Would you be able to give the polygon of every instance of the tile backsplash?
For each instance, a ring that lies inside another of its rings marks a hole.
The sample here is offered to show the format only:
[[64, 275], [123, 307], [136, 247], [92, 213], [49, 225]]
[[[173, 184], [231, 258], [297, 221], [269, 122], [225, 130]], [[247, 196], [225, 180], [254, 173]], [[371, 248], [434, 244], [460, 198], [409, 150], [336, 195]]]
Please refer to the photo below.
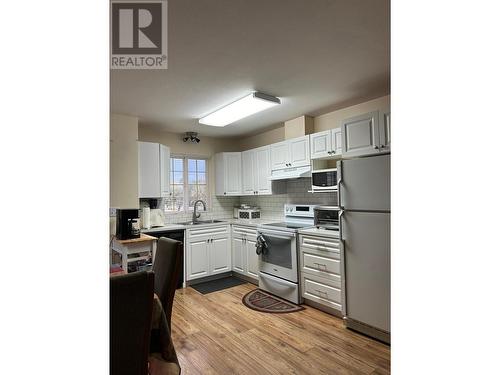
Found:
[[286, 203], [297, 204], [337, 205], [337, 193], [310, 193], [307, 191], [311, 190], [311, 178], [286, 179], [286, 189], [282, 194], [278, 194], [259, 196], [246, 196], [240, 197], [240, 204], [246, 203], [257, 206], [261, 208], [261, 217], [265, 219], [283, 219], [284, 214], [283, 210]]
[[[262, 219], [282, 220], [284, 215], [283, 208], [286, 203], [301, 204], [337, 205], [337, 193], [316, 193], [314, 194], [307, 191], [311, 189], [311, 178], [300, 178], [281, 181], [282, 186], [279, 194], [260, 196], [224, 197], [212, 196], [211, 201], [211, 207], [207, 212], [201, 211], [201, 219], [227, 219], [233, 217], [233, 207], [243, 203], [260, 207]], [[190, 221], [192, 217], [192, 212], [184, 213], [177, 213], [165, 212], [166, 224]], [[141, 200], [141, 209], [148, 200]], [[165, 207], [161, 201], [158, 207]]]

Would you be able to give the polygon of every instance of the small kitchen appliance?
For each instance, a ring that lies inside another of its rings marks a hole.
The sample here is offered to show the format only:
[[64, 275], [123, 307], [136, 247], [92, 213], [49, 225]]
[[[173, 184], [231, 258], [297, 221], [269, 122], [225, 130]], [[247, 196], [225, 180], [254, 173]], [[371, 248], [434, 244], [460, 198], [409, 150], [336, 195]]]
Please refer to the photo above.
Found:
[[135, 238], [140, 238], [139, 217], [139, 209], [116, 209], [116, 239], [123, 240]]
[[247, 204], [240, 204], [242, 205], [234, 206], [233, 218], [243, 220], [251, 220], [260, 219], [260, 209], [259, 207], [251, 206]]
[[161, 227], [165, 225], [165, 216], [163, 210], [159, 209], [151, 209], [150, 212], [150, 227], [153, 228], [157, 227]]
[[340, 208], [337, 206], [315, 206], [314, 209], [314, 225], [318, 228], [326, 229], [331, 230], [339, 230], [339, 216]]
[[312, 174], [312, 192], [323, 191], [332, 191], [337, 190], [337, 168], [332, 168], [330, 169], [324, 169], [320, 170], [312, 171], [311, 176]]
[[238, 219], [243, 220], [251, 220], [260, 219], [260, 209], [257, 207], [250, 207], [252, 208], [239, 209], [238, 212]]

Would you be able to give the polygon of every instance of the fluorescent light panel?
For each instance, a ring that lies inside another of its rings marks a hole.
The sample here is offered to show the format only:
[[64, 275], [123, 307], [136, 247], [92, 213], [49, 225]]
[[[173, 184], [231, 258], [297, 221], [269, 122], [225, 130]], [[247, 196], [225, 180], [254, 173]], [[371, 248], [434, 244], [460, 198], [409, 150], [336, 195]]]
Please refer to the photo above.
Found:
[[237, 121], [243, 118], [277, 105], [281, 103], [279, 99], [273, 96], [257, 92], [254, 92], [200, 119], [199, 118], [199, 123], [212, 126], [219, 126], [221, 127]]

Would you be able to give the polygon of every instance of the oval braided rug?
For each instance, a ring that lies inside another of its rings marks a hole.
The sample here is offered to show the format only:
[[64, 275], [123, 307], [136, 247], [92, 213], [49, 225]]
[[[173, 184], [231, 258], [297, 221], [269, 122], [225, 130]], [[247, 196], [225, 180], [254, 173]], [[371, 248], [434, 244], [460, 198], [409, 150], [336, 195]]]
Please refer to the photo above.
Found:
[[242, 300], [243, 304], [249, 308], [260, 312], [275, 313], [287, 313], [299, 311], [304, 310], [304, 308], [259, 289], [256, 289], [243, 296]]

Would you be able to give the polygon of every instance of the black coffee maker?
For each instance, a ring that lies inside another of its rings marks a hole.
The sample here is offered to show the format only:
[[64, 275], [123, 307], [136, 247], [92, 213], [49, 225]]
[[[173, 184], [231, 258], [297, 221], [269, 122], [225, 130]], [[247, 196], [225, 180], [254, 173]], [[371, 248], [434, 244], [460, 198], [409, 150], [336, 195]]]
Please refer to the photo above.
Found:
[[139, 219], [139, 209], [116, 209], [116, 239], [122, 240], [136, 238], [140, 238]]

